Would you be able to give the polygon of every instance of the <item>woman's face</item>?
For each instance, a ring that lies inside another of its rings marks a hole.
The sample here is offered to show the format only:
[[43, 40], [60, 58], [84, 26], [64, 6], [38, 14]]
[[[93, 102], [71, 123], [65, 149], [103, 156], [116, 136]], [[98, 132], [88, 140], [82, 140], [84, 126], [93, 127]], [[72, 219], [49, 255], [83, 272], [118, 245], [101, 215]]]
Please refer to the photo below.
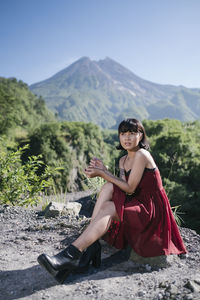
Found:
[[123, 148], [128, 151], [134, 150], [139, 144], [140, 140], [141, 142], [142, 136], [143, 134], [140, 132], [132, 132], [129, 131], [125, 132], [121, 132], [119, 136], [120, 142]]

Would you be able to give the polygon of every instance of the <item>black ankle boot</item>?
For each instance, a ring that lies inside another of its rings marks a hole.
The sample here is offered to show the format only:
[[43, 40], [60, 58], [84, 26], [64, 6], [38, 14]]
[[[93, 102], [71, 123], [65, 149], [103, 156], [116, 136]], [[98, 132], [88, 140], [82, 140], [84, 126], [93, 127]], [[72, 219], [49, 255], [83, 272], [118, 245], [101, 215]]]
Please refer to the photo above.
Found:
[[72, 245], [71, 245], [56, 255], [54, 256], [49, 256], [45, 254], [41, 254], [37, 259], [40, 265], [44, 267], [48, 272], [52, 274], [54, 270], [55, 271], [59, 271], [67, 269], [69, 271], [70, 271], [76, 268], [79, 264], [79, 259], [81, 255], [81, 251], [79, 251], [79, 249]]
[[101, 245], [99, 241], [98, 240], [96, 241], [88, 247], [86, 251], [84, 252], [83, 253], [80, 259], [78, 270], [82, 272], [83, 272], [88, 269], [90, 262], [92, 262], [92, 265], [97, 268], [100, 267], [101, 263]]
[[[85, 272], [89, 267], [90, 262], [92, 261], [92, 265], [97, 268], [100, 267], [101, 263], [101, 245], [99, 241], [97, 241], [95, 242], [87, 248], [87, 249], [81, 256], [78, 267], [77, 268], [77, 272]], [[62, 271], [58, 271], [55, 275], [55, 271], [54, 270], [54, 275], [52, 274], [53, 275], [55, 280], [61, 284], [65, 282], [66, 278], [68, 277], [71, 272], [72, 271], [66, 270], [60, 270]]]

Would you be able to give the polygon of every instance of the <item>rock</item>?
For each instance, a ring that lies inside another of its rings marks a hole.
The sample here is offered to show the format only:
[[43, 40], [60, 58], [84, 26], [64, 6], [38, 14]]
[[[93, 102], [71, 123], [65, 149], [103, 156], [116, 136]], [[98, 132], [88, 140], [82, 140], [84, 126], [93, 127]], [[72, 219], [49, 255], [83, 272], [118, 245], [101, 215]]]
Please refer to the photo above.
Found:
[[192, 300], [193, 299], [193, 295], [192, 294], [188, 294], [184, 296], [183, 300]]
[[174, 295], [178, 294], [179, 290], [177, 286], [173, 285], [170, 284], [167, 288], [166, 291], [170, 293], [170, 295]]
[[80, 203], [76, 202], [68, 202], [67, 205], [66, 209], [67, 213], [78, 216], [81, 209], [81, 205], [82, 206]]
[[194, 282], [200, 286], [200, 275], [198, 273], [194, 278]]
[[163, 299], [163, 296], [160, 292], [157, 296], [157, 299], [159, 300]]
[[165, 292], [165, 295], [168, 299], [170, 297], [170, 293], [169, 292]]
[[179, 260], [178, 256], [176, 255], [170, 255], [164, 256], [166, 255], [161, 256], [151, 257], [142, 257], [137, 254], [136, 253], [132, 248], [130, 255], [130, 260], [134, 261], [134, 262], [147, 265], [153, 267], [151, 266], [157, 267], [166, 268], [171, 266], [174, 262]]
[[186, 284], [185, 283], [185, 287], [189, 289], [193, 292], [198, 293], [200, 293], [200, 285], [194, 280], [188, 280]]
[[139, 291], [138, 294], [139, 297], [144, 297], [146, 294], [146, 292], [144, 291]]
[[160, 282], [159, 284], [159, 288], [164, 288], [168, 287], [169, 283], [168, 285], [168, 282], [164, 281], [165, 282]]
[[63, 203], [54, 202], [50, 202], [48, 206], [45, 208], [44, 212], [44, 216], [47, 218], [53, 217], [54, 218], [60, 215], [72, 215], [77, 216], [79, 213], [81, 208], [81, 204], [76, 202], [68, 202], [67, 204]]
[[188, 253], [183, 253], [185, 254], [180, 254], [178, 255], [180, 259], [187, 259], [189, 257]]
[[151, 266], [147, 264], [148, 265], [145, 265], [146, 270], [150, 272], [152, 269], [152, 267]]

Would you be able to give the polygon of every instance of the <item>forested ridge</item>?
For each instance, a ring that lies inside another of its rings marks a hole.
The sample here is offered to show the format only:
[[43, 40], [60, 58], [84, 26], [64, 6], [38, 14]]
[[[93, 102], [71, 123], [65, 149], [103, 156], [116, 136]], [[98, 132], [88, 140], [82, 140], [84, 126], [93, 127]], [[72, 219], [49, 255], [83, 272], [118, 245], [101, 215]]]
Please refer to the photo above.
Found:
[[11, 129], [15, 131], [15, 135], [17, 130], [25, 131], [35, 127], [39, 124], [43, 122], [48, 122], [54, 120], [53, 114], [47, 109], [44, 101], [41, 97], [37, 97], [32, 93], [30, 91], [27, 84], [21, 81], [22, 80], [18, 81], [14, 78], [8, 79], [1, 77], [0, 78], [0, 133], [3, 134], [7, 133]]
[[[44, 190], [62, 192], [69, 192], [88, 188], [88, 181], [84, 174], [84, 169], [91, 157], [96, 156], [102, 159], [112, 172], [117, 173], [117, 166], [118, 158], [124, 154], [114, 148], [118, 143], [117, 131], [102, 129], [93, 123], [58, 121], [46, 107], [44, 100], [31, 93], [26, 84], [15, 79], [0, 78], [0, 166], [0, 202], [11, 204], [29, 203], [23, 200], [24, 186], [29, 188], [27, 195], [40, 192]], [[183, 225], [194, 229], [200, 232], [200, 190], [199, 186], [200, 170], [200, 121], [188, 122], [181, 122], [177, 120], [164, 119], [156, 121], [144, 120], [143, 123], [146, 129], [150, 142], [152, 154], [160, 170], [166, 190], [172, 206], [179, 206], [179, 210], [183, 213], [181, 216], [185, 222]], [[16, 201], [8, 199], [12, 195], [16, 195]], [[27, 178], [26, 174], [30, 174], [31, 178]], [[34, 188], [39, 185], [41, 190]], [[54, 180], [48, 181], [48, 176]], [[17, 193], [20, 187], [21, 192]]]

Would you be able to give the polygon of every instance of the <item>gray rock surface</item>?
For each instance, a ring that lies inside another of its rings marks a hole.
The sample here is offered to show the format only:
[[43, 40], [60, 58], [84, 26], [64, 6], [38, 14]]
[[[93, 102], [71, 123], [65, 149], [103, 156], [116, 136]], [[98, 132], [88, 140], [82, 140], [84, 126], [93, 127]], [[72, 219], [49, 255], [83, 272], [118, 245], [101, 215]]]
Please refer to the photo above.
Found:
[[130, 259], [133, 261], [141, 264], [145, 264], [147, 269], [151, 270], [151, 267], [155, 266], [158, 267], [162, 268], [166, 268], [173, 265], [175, 263], [179, 261], [177, 260], [180, 260], [179, 256], [175, 255], [169, 255], [165, 256], [165, 255], [153, 257], [143, 257], [139, 256], [132, 248], [130, 255]]
[[55, 254], [69, 244], [81, 233], [83, 229], [88, 223], [89, 219], [83, 216], [60, 215], [54, 218], [47, 219], [43, 216], [38, 215], [37, 209], [26, 209], [18, 207], [0, 206], [0, 230], [1, 234], [0, 247], [0, 299], [4, 300], [19, 299], [61, 299], [90, 300], [95, 299], [108, 300], [113, 299], [117, 300], [126, 299], [147, 299], [151, 300], [164, 299], [182, 299], [187, 300], [191, 299], [200, 300], [200, 237], [195, 231], [185, 228], [180, 229], [183, 238], [189, 252], [188, 255], [176, 260], [167, 268], [160, 268], [147, 264], [137, 263], [127, 259], [127, 251], [114, 249], [101, 240], [102, 248], [102, 265], [100, 269], [95, 269], [91, 266], [87, 272], [82, 274], [77, 272], [69, 275], [62, 285], [57, 283], [54, 278], [50, 275], [38, 265], [37, 260], [38, 255], [44, 252], [50, 254]]
[[43, 213], [46, 218], [56, 217], [62, 215], [71, 215], [78, 216], [81, 209], [81, 204], [77, 202], [67, 202], [66, 204], [64, 203], [54, 202], [50, 202], [47, 206], [42, 213]]

